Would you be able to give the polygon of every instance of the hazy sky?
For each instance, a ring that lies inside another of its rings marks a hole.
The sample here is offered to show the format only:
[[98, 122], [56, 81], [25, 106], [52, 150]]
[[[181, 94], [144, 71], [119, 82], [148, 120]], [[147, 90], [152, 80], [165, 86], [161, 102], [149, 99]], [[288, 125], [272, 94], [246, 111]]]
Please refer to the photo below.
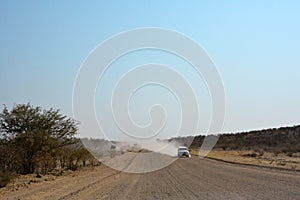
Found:
[[255, 1], [129, 1], [98, 1], [94, 2], [58, 1], [0, 1], [0, 103], [10, 106], [19, 103], [29, 103], [47, 108], [52, 107], [61, 109], [63, 113], [72, 116], [72, 93], [74, 80], [81, 64], [93, 48], [107, 38], [122, 31], [142, 27], [160, 27], [178, 31], [192, 38], [204, 48], [216, 65], [222, 77], [226, 94], [226, 115], [223, 132], [235, 132], [239, 131], [300, 124], [300, 50], [300, 1]]

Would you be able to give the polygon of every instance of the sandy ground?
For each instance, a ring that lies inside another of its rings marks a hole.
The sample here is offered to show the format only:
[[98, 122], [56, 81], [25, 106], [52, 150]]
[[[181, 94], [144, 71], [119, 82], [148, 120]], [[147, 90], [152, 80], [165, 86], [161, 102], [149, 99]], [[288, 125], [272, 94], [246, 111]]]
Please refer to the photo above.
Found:
[[[101, 199], [299, 199], [300, 193], [300, 173], [297, 172], [242, 166], [206, 159], [200, 159], [194, 156], [190, 158], [182, 158], [177, 160], [167, 167], [151, 173], [136, 174], [117, 171], [103, 165], [82, 170], [69, 176], [63, 176], [50, 181], [31, 184], [26, 187], [20, 187], [16, 192], [6, 188], [0, 190], [0, 199]], [[162, 160], [157, 159], [152, 162], [162, 162]], [[135, 167], [135, 158], [131, 161]], [[158, 157], [163, 160], [163, 155]]]
[[[296, 170], [300, 171], [300, 154], [295, 154], [291, 157], [286, 155], [282, 153], [275, 156], [274, 153], [267, 152], [263, 152], [262, 154], [257, 153], [259, 152], [249, 151], [230, 151], [216, 150], [212, 150], [207, 156], [207, 158], [211, 158], [226, 161], [243, 164], [249, 164], [268, 167], [283, 169]], [[194, 155], [198, 155], [199, 152], [197, 150], [193, 150], [190, 152]], [[256, 157], [246, 156], [251, 154], [254, 153], [257, 155]]]

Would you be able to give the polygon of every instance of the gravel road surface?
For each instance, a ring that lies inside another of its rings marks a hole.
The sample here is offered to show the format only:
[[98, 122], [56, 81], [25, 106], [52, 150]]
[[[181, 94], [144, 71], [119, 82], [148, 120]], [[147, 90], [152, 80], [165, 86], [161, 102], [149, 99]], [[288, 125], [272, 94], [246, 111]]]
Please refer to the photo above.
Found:
[[[242, 166], [205, 159], [200, 159], [195, 156], [190, 158], [182, 158], [177, 160], [167, 167], [157, 171], [143, 174], [136, 174], [117, 171], [102, 165], [86, 171], [79, 172], [77, 176], [62, 177], [50, 182], [33, 184], [26, 188], [22, 188], [17, 191], [8, 191], [1, 195], [0, 199], [106, 199], [286, 199], [300, 199], [300, 173], [270, 169]], [[152, 162], [163, 162], [159, 159]]]

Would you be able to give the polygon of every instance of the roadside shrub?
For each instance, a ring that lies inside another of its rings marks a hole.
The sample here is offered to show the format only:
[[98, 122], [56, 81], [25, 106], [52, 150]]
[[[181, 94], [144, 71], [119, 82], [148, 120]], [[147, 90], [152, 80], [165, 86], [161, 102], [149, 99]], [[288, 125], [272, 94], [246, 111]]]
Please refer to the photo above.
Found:
[[273, 152], [276, 157], [281, 153], [283, 153], [279, 150], [277, 149], [276, 148]]
[[0, 188], [3, 187], [4, 187], [11, 181], [12, 177], [10, 173], [9, 172], [1, 171], [0, 172]]
[[293, 155], [293, 153], [291, 152], [287, 152], [286, 155], [290, 157], [294, 156]]
[[262, 149], [256, 149], [256, 153], [257, 152], [259, 156], [263, 156], [264, 154], [264, 150]]
[[[73, 119], [59, 113], [59, 111], [52, 108], [48, 110], [32, 106], [29, 103], [16, 105], [10, 110], [4, 105], [2, 112], [0, 109], [0, 170], [20, 174], [31, 174], [36, 172], [39, 173], [46, 174], [57, 166], [57, 156], [61, 153], [59, 150], [66, 146], [71, 145], [77, 142], [75, 136], [78, 132], [78, 122]], [[3, 183], [7, 182], [8, 177], [2, 172], [3, 177], [0, 179]]]
[[257, 154], [255, 153], [251, 153], [247, 154], [243, 154], [244, 157], [257, 157]]

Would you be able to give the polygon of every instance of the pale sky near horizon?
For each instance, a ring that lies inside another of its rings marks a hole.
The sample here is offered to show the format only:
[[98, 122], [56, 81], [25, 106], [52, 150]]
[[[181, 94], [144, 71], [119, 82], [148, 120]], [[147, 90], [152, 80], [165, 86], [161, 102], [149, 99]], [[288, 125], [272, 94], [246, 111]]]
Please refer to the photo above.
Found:
[[73, 84], [80, 66], [91, 50], [107, 38], [120, 32], [141, 27], [155, 27], [171, 29], [187, 35], [202, 46], [214, 62], [222, 78], [226, 94], [226, 114], [223, 132], [236, 132], [248, 130], [295, 125], [300, 124], [300, 61], [299, 57], [300, 37], [300, 1], [260, 1], [129, 1], [96, 1], [92, 2], [60, 1], [0, 1], [0, 103], [10, 107], [15, 104], [30, 102], [32, 105], [58, 108], [65, 114], [72, 116], [72, 96]]

